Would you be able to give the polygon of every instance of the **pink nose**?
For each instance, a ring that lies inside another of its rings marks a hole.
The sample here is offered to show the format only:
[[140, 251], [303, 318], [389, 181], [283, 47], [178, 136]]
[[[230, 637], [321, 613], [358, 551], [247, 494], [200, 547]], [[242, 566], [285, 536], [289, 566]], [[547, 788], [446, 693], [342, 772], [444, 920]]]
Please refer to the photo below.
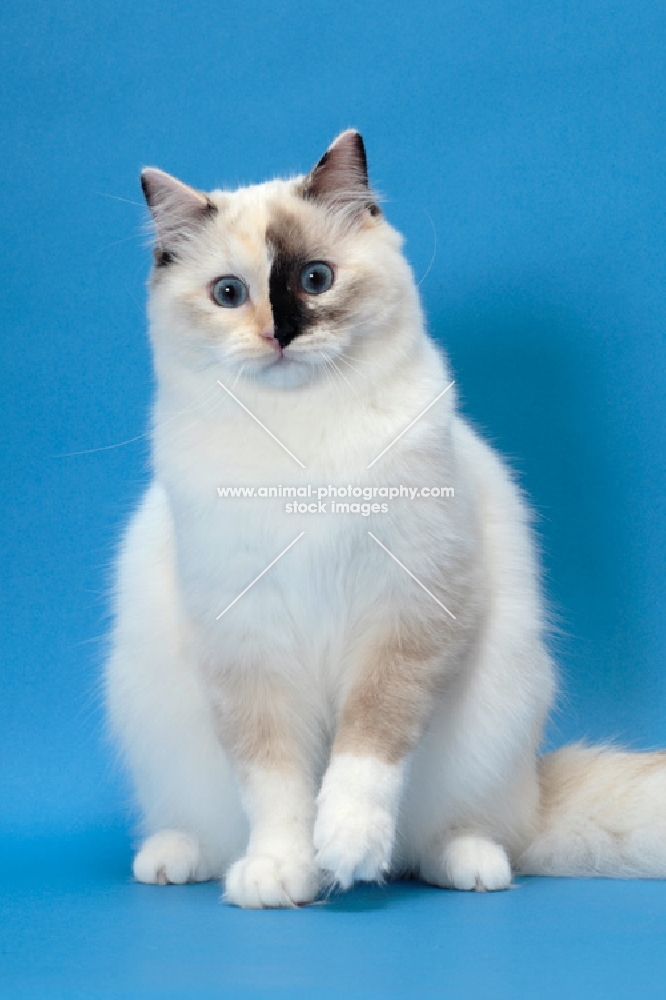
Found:
[[270, 325], [261, 330], [260, 336], [264, 339], [270, 342], [277, 348], [280, 346], [275, 338], [275, 329], [273, 324]]

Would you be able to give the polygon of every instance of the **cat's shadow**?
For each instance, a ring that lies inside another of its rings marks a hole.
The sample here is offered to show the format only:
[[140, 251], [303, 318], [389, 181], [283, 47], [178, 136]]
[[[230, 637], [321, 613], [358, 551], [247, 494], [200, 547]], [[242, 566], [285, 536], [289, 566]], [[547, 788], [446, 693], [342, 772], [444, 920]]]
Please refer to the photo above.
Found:
[[330, 913], [338, 913], [342, 914], [378, 911], [394, 908], [404, 902], [413, 902], [418, 896], [440, 891], [418, 880], [407, 879], [388, 882], [384, 884], [368, 883], [357, 883], [349, 892], [333, 891], [315, 904], [315, 908], [320, 906]]

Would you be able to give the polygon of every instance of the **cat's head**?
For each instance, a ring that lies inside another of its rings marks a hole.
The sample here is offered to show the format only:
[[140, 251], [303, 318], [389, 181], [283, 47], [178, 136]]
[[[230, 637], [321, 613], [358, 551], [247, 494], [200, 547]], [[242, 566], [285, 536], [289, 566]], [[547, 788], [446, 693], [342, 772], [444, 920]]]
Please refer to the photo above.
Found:
[[364, 145], [360, 133], [349, 129], [338, 137], [308, 175], [229, 191], [199, 192], [153, 167], [142, 171], [142, 187], [153, 218], [155, 239], [150, 309], [155, 349], [163, 345], [187, 364], [200, 368], [216, 365], [283, 387], [304, 384], [325, 370], [331, 359], [375, 339], [389, 338], [404, 307], [414, 310], [415, 295], [411, 273], [400, 252], [401, 238], [386, 222], [369, 185]]

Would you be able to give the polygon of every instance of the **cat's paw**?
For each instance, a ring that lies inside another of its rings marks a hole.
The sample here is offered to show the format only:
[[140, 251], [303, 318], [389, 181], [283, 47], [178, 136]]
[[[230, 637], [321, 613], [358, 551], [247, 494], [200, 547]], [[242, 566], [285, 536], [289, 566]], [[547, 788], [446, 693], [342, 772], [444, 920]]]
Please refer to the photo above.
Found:
[[486, 837], [471, 834], [454, 837], [448, 841], [443, 850], [440, 848], [436, 858], [431, 859], [423, 868], [423, 874], [427, 881], [446, 887], [460, 890], [489, 891], [503, 890], [510, 887], [512, 874], [509, 859], [503, 847]]
[[355, 880], [368, 881], [380, 880], [389, 873], [395, 830], [395, 814], [401, 777], [398, 765], [389, 765], [370, 757], [357, 757], [345, 754], [335, 758], [325, 776], [318, 799], [318, 812], [314, 829], [315, 861], [343, 890], [349, 888]]
[[356, 881], [379, 881], [389, 872], [394, 834], [394, 819], [386, 810], [368, 804], [355, 802], [351, 807], [343, 803], [329, 808], [328, 804], [320, 808], [314, 834], [316, 853], [315, 860], [320, 869], [327, 873], [332, 881], [346, 890]]
[[225, 901], [243, 908], [267, 908], [292, 907], [314, 901], [318, 891], [319, 881], [317, 870], [310, 859], [282, 857], [268, 854], [247, 854], [231, 866], [225, 878]]
[[164, 885], [168, 883], [181, 884], [192, 881], [205, 881], [209, 876], [204, 870], [199, 844], [191, 835], [175, 830], [163, 830], [148, 838], [144, 843], [134, 859], [133, 866], [134, 877], [140, 882]]

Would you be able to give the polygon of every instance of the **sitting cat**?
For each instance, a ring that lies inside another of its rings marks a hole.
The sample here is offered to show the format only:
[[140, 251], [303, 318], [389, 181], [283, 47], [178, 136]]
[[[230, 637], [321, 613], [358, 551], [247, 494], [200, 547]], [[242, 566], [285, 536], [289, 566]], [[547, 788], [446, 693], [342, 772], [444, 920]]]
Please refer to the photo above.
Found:
[[[415, 281], [401, 251], [401, 238], [386, 221], [369, 186], [363, 139], [352, 129], [341, 134], [308, 175], [227, 192], [202, 193], [153, 168], [142, 172], [142, 185], [155, 225], [155, 256], [148, 312], [157, 381], [152, 430], [154, 478], [125, 535], [118, 562], [113, 647], [106, 670], [109, 713], [135, 784], [146, 838], [133, 863], [137, 880], [164, 883], [225, 877], [226, 899], [243, 907], [289, 906], [312, 901], [322, 886], [408, 874], [456, 889], [496, 890], [509, 887], [513, 872], [666, 876], [666, 756], [574, 747], [538, 758], [542, 727], [554, 695], [554, 669], [544, 643], [545, 621], [527, 506], [505, 465], [458, 414], [446, 360], [426, 333]], [[386, 485], [402, 484], [401, 495], [356, 514], [296, 502], [288, 508], [276, 487], [305, 491], [315, 483], [383, 494]], [[455, 495], [418, 496], [416, 490], [446, 484]], [[255, 497], [225, 495], [219, 486], [255, 489]], [[259, 499], [259, 487], [274, 487], [272, 499]]]

